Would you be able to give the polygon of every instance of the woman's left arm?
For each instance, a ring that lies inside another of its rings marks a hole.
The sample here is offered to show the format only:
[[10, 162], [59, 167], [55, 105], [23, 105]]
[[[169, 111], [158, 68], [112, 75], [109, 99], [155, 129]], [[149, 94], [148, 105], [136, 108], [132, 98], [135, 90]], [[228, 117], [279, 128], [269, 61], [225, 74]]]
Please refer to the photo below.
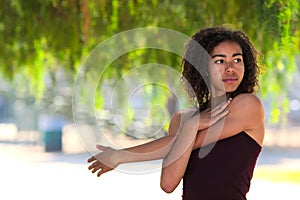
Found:
[[161, 175], [161, 187], [165, 192], [170, 193], [174, 191], [174, 190], [180, 182], [183, 176], [190, 157], [191, 152], [192, 152], [197, 135], [198, 131], [205, 129], [218, 121], [223, 118], [228, 114], [227, 107], [230, 103], [231, 100], [228, 100], [215, 108], [211, 110], [208, 109], [200, 113], [201, 114], [186, 116], [183, 118], [187, 119], [183, 121], [183, 125], [181, 127], [177, 132], [176, 139], [167, 156], [164, 158], [163, 163]]

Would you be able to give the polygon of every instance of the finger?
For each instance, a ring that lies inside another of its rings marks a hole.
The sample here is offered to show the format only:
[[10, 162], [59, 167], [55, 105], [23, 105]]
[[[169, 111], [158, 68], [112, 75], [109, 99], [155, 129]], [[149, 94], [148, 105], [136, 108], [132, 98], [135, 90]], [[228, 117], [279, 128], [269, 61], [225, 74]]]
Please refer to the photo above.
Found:
[[219, 114], [220, 113], [221, 113], [227, 108], [231, 101], [232, 100], [227, 100], [229, 101], [224, 102], [220, 105], [213, 109], [211, 112], [212, 117], [213, 117]]
[[92, 173], [94, 173], [99, 170], [102, 166], [102, 163], [98, 162], [95, 162], [91, 165], [90, 165], [88, 169], [91, 170]]
[[220, 113], [214, 117], [213, 117], [211, 121], [210, 126], [214, 124], [218, 121], [223, 118], [227, 115], [228, 115], [229, 111], [230, 110], [224, 110], [224, 111]]
[[96, 147], [99, 151], [104, 151], [107, 147], [100, 145], [97, 144]]
[[103, 174], [111, 170], [108, 168], [103, 168], [98, 172], [97, 176], [99, 177]]
[[103, 168], [102, 170], [101, 170], [97, 173], [97, 177], [100, 177], [104, 172]]
[[228, 100], [219, 105], [215, 108], [214, 107], [213, 111], [221, 111], [225, 109], [231, 102], [231, 99]]
[[97, 166], [99, 162], [97, 161], [93, 163], [87, 168], [90, 170], [91, 170]]
[[86, 161], [89, 163], [90, 163], [96, 160], [96, 158], [94, 156], [90, 158]]
[[89, 168], [94, 168], [100, 165], [102, 165], [102, 163], [101, 162], [97, 160], [98, 161], [95, 161], [91, 164]]
[[94, 169], [93, 167], [92, 173], [94, 173], [101, 169], [102, 168], [101, 165], [96, 166]]

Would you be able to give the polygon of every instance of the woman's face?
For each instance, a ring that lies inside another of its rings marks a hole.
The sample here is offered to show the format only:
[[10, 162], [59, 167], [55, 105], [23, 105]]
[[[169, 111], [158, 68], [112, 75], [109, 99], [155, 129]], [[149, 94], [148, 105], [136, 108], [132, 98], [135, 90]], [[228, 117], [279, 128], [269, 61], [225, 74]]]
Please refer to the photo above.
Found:
[[212, 61], [212, 65], [210, 65], [208, 70], [212, 93], [212, 95], [219, 96], [224, 94], [225, 91], [228, 95], [237, 89], [243, 78], [244, 74], [244, 65], [242, 53], [243, 53], [241, 48], [238, 43], [231, 41], [224, 41], [215, 47], [211, 53]]

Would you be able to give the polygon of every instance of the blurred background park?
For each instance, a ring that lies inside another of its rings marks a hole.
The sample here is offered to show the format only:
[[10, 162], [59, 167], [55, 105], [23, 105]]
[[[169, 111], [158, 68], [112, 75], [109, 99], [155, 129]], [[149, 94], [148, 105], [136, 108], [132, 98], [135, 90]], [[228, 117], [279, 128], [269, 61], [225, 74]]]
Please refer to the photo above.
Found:
[[[266, 112], [266, 131], [265, 144], [253, 181], [254, 192], [249, 194], [249, 199], [275, 199], [273, 198], [297, 199], [300, 195], [296, 188], [300, 186], [300, 11], [299, 0], [221, 0], [215, 1], [203, 0], [68, 0], [0, 0], [0, 153], [1, 172], [0, 187], [5, 189], [3, 194], [8, 200], [26, 196], [36, 199], [49, 192], [49, 198], [59, 191], [67, 198], [72, 193], [79, 198], [94, 197], [100, 195], [89, 190], [99, 190], [108, 196], [99, 199], [117, 199], [117, 195], [139, 199], [146, 187], [151, 188], [150, 184], [140, 188], [143, 182], [157, 184], [155, 192], [149, 195], [149, 199], [180, 199], [180, 192], [174, 193], [178, 196], [165, 196], [159, 189], [159, 175], [154, 172], [154, 178], [147, 174], [132, 178], [128, 175], [114, 172], [101, 182], [87, 172], [85, 161], [89, 155], [87, 146], [96, 144], [95, 135], [89, 133], [93, 125], [87, 117], [82, 130], [86, 133], [84, 138], [77, 132], [73, 117], [72, 102], [74, 84], [82, 63], [97, 45], [118, 33], [136, 28], [147, 27], [161, 27], [177, 31], [189, 36], [199, 29], [209, 26], [222, 25], [244, 30], [261, 54], [259, 58], [260, 64], [263, 68], [258, 93], [264, 104]], [[166, 51], [155, 49], [140, 49], [128, 53], [119, 58], [106, 69], [104, 77], [98, 83], [104, 87], [95, 89], [95, 94], [87, 90], [87, 95], [95, 98], [96, 117], [100, 125], [111, 133], [105, 136], [112, 140], [118, 140], [117, 144], [127, 146], [144, 142], [162, 136], [164, 132], [155, 135], [139, 134], [139, 129], [151, 132], [151, 128], [145, 126], [147, 120], [133, 112], [129, 117], [141, 123], [132, 127], [126, 127], [135, 135], [122, 134], [114, 122], [107, 104], [106, 94], [110, 92], [109, 87], [123, 75], [134, 67], [149, 63], [160, 63], [180, 72], [180, 57]], [[176, 108], [170, 108], [173, 99], [160, 90], [146, 87], [146, 102], [156, 102], [173, 112]], [[168, 74], [156, 74], [149, 71], [147, 76], [157, 76], [161, 79], [169, 79]], [[119, 184], [114, 176], [132, 179], [130, 185], [123, 179]], [[119, 187], [123, 190], [118, 194], [112, 192], [108, 185], [115, 189]], [[87, 115], [83, 109], [82, 115]], [[153, 114], [159, 115], [159, 110]], [[23, 194], [14, 191], [21, 190]], [[135, 186], [140, 192], [136, 193]], [[124, 103], [120, 97], [120, 104]]]

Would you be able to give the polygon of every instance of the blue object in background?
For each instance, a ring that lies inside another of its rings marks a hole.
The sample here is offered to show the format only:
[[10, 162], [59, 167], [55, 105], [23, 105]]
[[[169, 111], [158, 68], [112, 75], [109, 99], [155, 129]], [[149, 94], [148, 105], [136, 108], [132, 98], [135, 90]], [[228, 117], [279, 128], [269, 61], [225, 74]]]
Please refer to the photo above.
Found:
[[62, 150], [62, 129], [66, 121], [64, 117], [62, 116], [61, 116], [44, 115], [40, 117], [39, 122], [39, 128], [43, 135], [43, 140], [46, 153], [47, 152], [63, 151]]

